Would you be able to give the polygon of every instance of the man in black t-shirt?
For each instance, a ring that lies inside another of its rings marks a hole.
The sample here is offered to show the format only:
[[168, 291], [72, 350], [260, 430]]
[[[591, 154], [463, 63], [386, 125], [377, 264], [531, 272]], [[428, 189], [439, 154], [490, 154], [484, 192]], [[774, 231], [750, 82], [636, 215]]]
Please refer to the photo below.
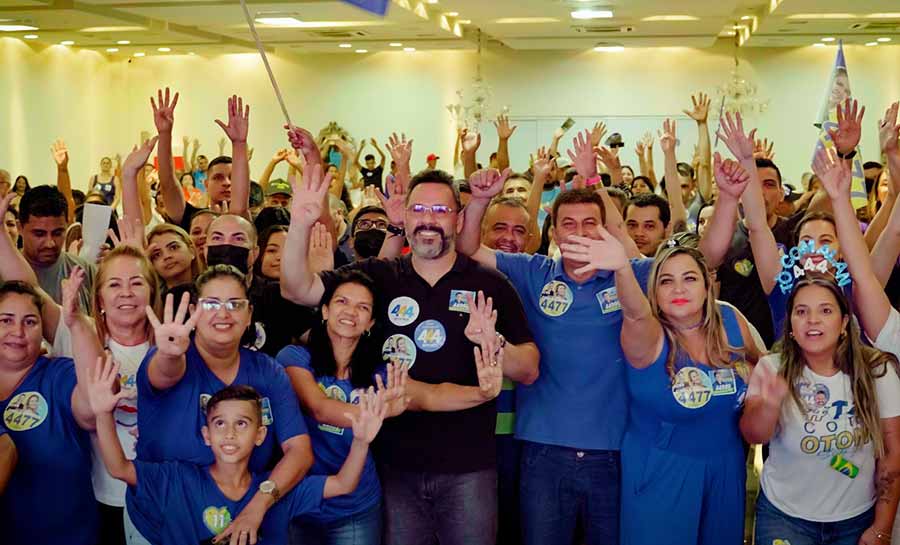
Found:
[[[365, 165], [360, 164], [359, 168], [362, 179], [365, 186], [374, 186], [380, 189], [382, 188], [382, 183], [383, 173], [386, 157], [374, 138], [370, 138], [370, 142], [380, 157], [380, 162], [376, 167], [375, 156], [371, 154], [367, 154], [364, 159]], [[365, 139], [360, 144], [356, 159], [358, 164], [362, 150], [365, 146]]]

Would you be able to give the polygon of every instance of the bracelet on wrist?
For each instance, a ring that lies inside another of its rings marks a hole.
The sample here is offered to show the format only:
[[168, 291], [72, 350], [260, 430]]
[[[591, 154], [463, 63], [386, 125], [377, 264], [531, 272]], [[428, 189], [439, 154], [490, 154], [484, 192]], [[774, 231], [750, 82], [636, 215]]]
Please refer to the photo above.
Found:
[[405, 236], [406, 232], [405, 233], [405, 228], [401, 226], [399, 227], [392, 224], [389, 224], [386, 229], [389, 234], [397, 236]]

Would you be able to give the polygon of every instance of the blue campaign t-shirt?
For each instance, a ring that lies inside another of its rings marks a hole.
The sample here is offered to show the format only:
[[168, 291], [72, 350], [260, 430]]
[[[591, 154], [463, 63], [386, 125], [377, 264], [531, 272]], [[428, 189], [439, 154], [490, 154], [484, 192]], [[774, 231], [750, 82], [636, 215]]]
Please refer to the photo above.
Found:
[[[353, 438], [352, 428], [342, 428], [317, 422], [312, 415], [305, 413], [314, 453], [314, 463], [308, 474], [313, 475], [333, 475], [339, 472], [349, 453]], [[381, 488], [370, 451], [367, 457], [359, 483], [355, 491], [350, 494], [329, 499], [324, 502], [320, 513], [315, 513], [309, 516], [324, 523], [330, 522], [367, 511], [379, 503], [381, 495]], [[321, 389], [330, 399], [355, 404], [359, 403], [359, 391], [355, 390], [349, 380], [337, 379], [332, 376], [316, 376], [311, 365], [311, 354], [303, 347], [292, 345], [280, 350], [276, 360], [285, 367], [294, 367], [306, 370], [311, 373]]]
[[[184, 377], [173, 387], [165, 390], [158, 390], [151, 385], [148, 374], [149, 363], [156, 352], [156, 347], [150, 348], [137, 373], [139, 439], [137, 445], [137, 459], [146, 462], [183, 461], [203, 466], [214, 463], [213, 451], [202, 440], [201, 429], [206, 423], [205, 405], [211, 396], [226, 386], [205, 364], [192, 340], [186, 355], [186, 369]], [[296, 397], [284, 369], [268, 355], [241, 348], [239, 370], [232, 384], [247, 385], [256, 389], [262, 398], [263, 424], [270, 428], [263, 445], [255, 448], [250, 460], [250, 471], [256, 473], [269, 469], [274, 456], [278, 453], [276, 447], [292, 437], [308, 433]], [[130, 517], [139, 531], [149, 539], [159, 528], [159, 515], [154, 511], [147, 510], [129, 491], [126, 497]]]
[[[251, 500], [262, 482], [269, 477], [267, 473], [252, 474], [252, 481], [245, 495], [237, 501], [226, 497], [210, 475], [208, 467], [182, 462], [151, 463], [136, 461], [137, 485], [129, 488], [129, 493], [149, 508], [162, 514], [163, 523], [156, 539], [147, 538], [153, 543], [193, 545], [206, 542], [223, 531]], [[305, 478], [268, 510], [259, 529], [258, 542], [262, 545], [287, 544], [289, 523], [293, 517], [317, 511], [322, 503], [326, 476], [311, 476]]]
[[[583, 284], [576, 283], [565, 274], [561, 260], [540, 255], [514, 254], [497, 252], [497, 268], [506, 275], [518, 291], [541, 354], [540, 377], [531, 385], [516, 385], [516, 437], [526, 441], [589, 450], [619, 450], [627, 419], [628, 404], [625, 377], [625, 361], [620, 342], [622, 315], [615, 285], [614, 272], [601, 270]], [[631, 265], [640, 285], [645, 290], [652, 259], [631, 260]]]
[[94, 545], [98, 536], [98, 514], [91, 483], [91, 449], [88, 433], [81, 429], [72, 414], [71, 398], [77, 381], [73, 361], [68, 358], [51, 359], [40, 357], [10, 397], [0, 402], [3, 412], [3, 422], [18, 451], [18, 462], [0, 502], [0, 524], [4, 530], [3, 543], [38, 545], [54, 545], [62, 543], [77, 545]]

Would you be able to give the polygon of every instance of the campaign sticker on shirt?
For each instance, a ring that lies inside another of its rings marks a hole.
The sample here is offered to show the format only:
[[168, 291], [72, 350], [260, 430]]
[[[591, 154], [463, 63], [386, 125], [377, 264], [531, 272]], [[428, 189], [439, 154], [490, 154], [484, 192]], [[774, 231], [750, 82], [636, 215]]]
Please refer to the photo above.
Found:
[[601, 306], [602, 313], [605, 314], [621, 310], [621, 305], [617, 295], [617, 291], [614, 286], [596, 293], [596, 297]]
[[201, 409], [204, 413], [206, 412], [206, 408], [209, 400], [212, 396], [209, 394], [201, 394], [199, 398], [199, 402]]
[[332, 385], [327, 387], [320, 383], [319, 385], [325, 394], [327, 398], [338, 401], [343, 402], [347, 402], [346, 396], [342, 388], [336, 385]]
[[418, 318], [419, 312], [419, 304], [414, 299], [404, 296], [395, 298], [391, 301], [388, 307], [388, 317], [392, 324], [399, 326], [405, 326], [411, 324]]
[[714, 396], [731, 395], [736, 393], [736, 382], [733, 369], [714, 369], [709, 372], [712, 385], [712, 395]]
[[408, 368], [412, 367], [416, 359], [417, 350], [415, 345], [410, 338], [405, 335], [400, 334], [396, 334], [387, 338], [384, 343], [382, 349], [382, 354], [383, 360], [387, 363], [393, 363], [395, 366], [400, 365], [404, 365]]
[[262, 424], [265, 426], [269, 426], [273, 424], [274, 420], [270, 399], [267, 397], [263, 397], [260, 401], [261, 410], [262, 416]]
[[450, 296], [449, 309], [451, 311], [466, 313], [469, 313], [469, 308], [467, 299], [467, 295], [471, 295], [473, 299], [477, 296], [474, 291], [460, 290], [451, 290]]
[[542, 311], [547, 315], [553, 317], [557, 317], [565, 313], [571, 305], [573, 300], [573, 296], [571, 291], [565, 283], [560, 281], [552, 281], [542, 286], [539, 304]]
[[267, 339], [267, 335], [265, 329], [264, 324], [260, 322], [255, 322], [254, 325], [255, 338], [251, 347], [252, 350], [257, 351], [261, 350], [265, 345]]
[[748, 259], [744, 259], [739, 261], [735, 262], [734, 266], [734, 270], [739, 274], [745, 277], [749, 277], [753, 271], [754, 267], [753, 263]]
[[676, 401], [681, 405], [689, 409], [697, 409], [703, 407], [709, 402], [712, 392], [712, 386], [709, 376], [701, 370], [695, 367], [685, 367], [678, 371], [674, 379], [672, 389], [672, 393]]
[[418, 325], [415, 331], [415, 340], [416, 346], [426, 352], [434, 352], [440, 349], [444, 344], [446, 340], [446, 332], [444, 326], [438, 321], [433, 319], [424, 321]]
[[48, 412], [48, 406], [46, 401], [40, 392], [24, 392], [15, 396], [9, 403], [4, 412], [4, 422], [7, 429], [18, 432], [31, 430], [37, 427], [46, 419]]
[[803, 378], [798, 382], [798, 389], [799, 395], [806, 405], [809, 411], [818, 411], [827, 409], [828, 403], [830, 399], [830, 390], [826, 385], [821, 383], [811, 384]]
[[232, 518], [230, 513], [226, 506], [223, 506], [218, 508], [210, 506], [203, 511], [202, 515], [205, 526], [214, 534], [217, 535], [224, 531], [232, 522]]

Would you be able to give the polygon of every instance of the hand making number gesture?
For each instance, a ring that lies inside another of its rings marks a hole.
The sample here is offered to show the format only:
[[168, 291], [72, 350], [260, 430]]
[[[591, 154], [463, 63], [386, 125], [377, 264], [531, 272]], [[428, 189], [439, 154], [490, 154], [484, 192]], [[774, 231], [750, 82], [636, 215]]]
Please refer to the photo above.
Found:
[[156, 343], [159, 353], [172, 358], [176, 358], [185, 354], [190, 344], [190, 335], [203, 311], [198, 307], [193, 311], [191, 317], [185, 320], [190, 304], [190, 293], [184, 293], [179, 304], [177, 311], [174, 311], [174, 297], [171, 293], [166, 296], [164, 308], [163, 322], [160, 322], [152, 308], [148, 305], [146, 309], [147, 316], [154, 330]]

